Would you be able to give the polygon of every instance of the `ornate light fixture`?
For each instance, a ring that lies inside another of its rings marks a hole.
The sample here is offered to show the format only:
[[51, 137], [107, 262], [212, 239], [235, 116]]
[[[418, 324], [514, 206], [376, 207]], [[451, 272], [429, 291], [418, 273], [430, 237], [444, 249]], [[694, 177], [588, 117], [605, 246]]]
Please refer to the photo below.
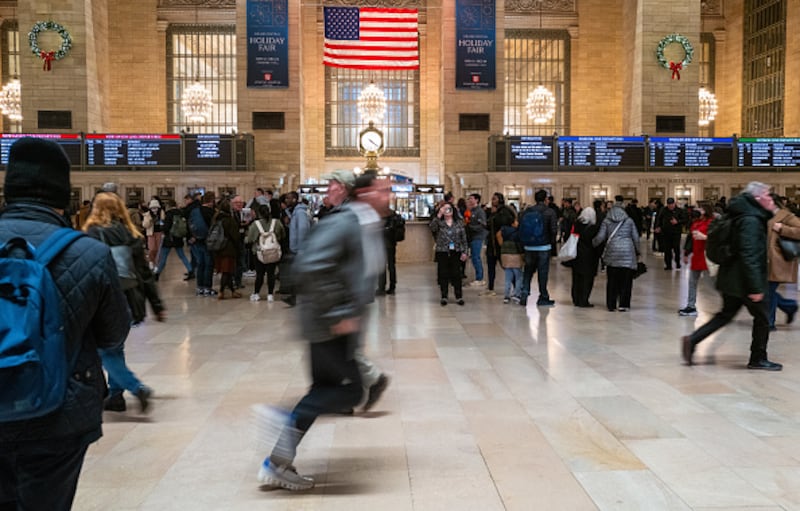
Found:
[[14, 78], [3, 86], [0, 92], [0, 111], [12, 121], [18, 122], [23, 119], [21, 111], [21, 90], [20, 81], [16, 78]]
[[708, 126], [711, 122], [715, 120], [718, 108], [718, 103], [715, 95], [704, 87], [699, 88], [699, 110], [698, 125], [702, 127]]
[[370, 82], [368, 86], [362, 90], [357, 101], [358, 110], [361, 118], [371, 126], [382, 121], [384, 117], [386, 109], [386, 98], [382, 90], [376, 86], [374, 82]]
[[547, 88], [540, 84], [529, 95], [527, 99], [526, 110], [529, 117], [535, 124], [545, 124], [552, 120], [555, 114], [556, 106], [555, 96]]
[[199, 80], [198, 80], [183, 91], [181, 102], [182, 109], [186, 122], [194, 124], [202, 124], [207, 122], [213, 105], [211, 94]]

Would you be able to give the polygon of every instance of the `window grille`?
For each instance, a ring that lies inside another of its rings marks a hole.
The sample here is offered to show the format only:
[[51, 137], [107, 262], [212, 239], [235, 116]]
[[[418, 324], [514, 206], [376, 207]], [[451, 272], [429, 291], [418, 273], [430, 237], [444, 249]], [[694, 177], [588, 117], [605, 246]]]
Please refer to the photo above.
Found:
[[[230, 133], [237, 128], [236, 42], [234, 25], [173, 24], [169, 27], [167, 35], [167, 85], [168, 131], [173, 132], [185, 131], [195, 133]], [[196, 81], [202, 83], [211, 94], [213, 105], [207, 123], [195, 124], [185, 121], [181, 106], [182, 92]]]
[[406, 157], [419, 156], [419, 114], [419, 70], [378, 71], [325, 67], [326, 91], [325, 114], [326, 135], [326, 156], [358, 156], [358, 132], [368, 125], [360, 119], [357, 106], [357, 100], [362, 90], [372, 81], [385, 93], [387, 106], [384, 120], [376, 126], [384, 133], [385, 156]]
[[783, 136], [786, 30], [786, 0], [745, 0], [744, 11], [743, 85], [742, 104], [742, 135], [747, 136], [778, 137]]
[[[569, 134], [570, 40], [567, 32], [560, 30], [515, 30], [506, 30], [504, 45], [504, 74], [506, 78], [504, 96], [504, 133], [511, 135], [550, 135], [556, 132], [561, 135]], [[538, 85], [543, 85], [555, 96], [556, 108], [554, 118], [548, 124], [536, 125], [528, 116], [526, 108], [528, 96]]]
[[[18, 24], [16, 20], [5, 20], [0, 27], [0, 37], [2, 37], [2, 75], [3, 79], [0, 85], [4, 85], [9, 82], [12, 78], [20, 76], [20, 45]], [[3, 115], [3, 127], [6, 132], [15, 133], [22, 133], [22, 121], [12, 121]]]

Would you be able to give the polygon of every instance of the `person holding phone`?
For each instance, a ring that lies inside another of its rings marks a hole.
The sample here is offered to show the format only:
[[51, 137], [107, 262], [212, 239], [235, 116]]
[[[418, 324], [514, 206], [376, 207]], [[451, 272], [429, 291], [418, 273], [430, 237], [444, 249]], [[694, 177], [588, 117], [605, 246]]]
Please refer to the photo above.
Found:
[[430, 228], [435, 238], [435, 246], [438, 282], [441, 292], [440, 304], [445, 307], [448, 303], [449, 285], [453, 286], [456, 300], [458, 304], [463, 306], [461, 271], [461, 262], [466, 261], [468, 248], [465, 228], [463, 221], [455, 217], [453, 204], [445, 203], [440, 208], [430, 224]]

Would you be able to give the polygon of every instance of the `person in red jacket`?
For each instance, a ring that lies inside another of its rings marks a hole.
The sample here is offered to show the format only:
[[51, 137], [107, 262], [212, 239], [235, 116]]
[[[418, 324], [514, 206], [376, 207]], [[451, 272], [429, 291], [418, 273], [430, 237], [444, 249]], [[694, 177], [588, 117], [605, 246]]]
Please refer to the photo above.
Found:
[[683, 258], [685, 264], [690, 264], [690, 271], [687, 306], [677, 312], [682, 316], [697, 316], [696, 303], [697, 285], [703, 272], [708, 272], [709, 268], [705, 256], [705, 247], [709, 225], [714, 218], [714, 212], [710, 204], [704, 204], [693, 213], [700, 215], [693, 219], [690, 228], [690, 234], [686, 240]]

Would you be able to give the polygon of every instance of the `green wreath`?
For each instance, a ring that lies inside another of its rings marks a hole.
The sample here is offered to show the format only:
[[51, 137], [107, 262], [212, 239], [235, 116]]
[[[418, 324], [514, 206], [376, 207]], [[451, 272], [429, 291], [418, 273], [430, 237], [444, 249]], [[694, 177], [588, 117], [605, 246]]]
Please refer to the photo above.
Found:
[[[43, 22], [37, 22], [32, 28], [28, 35], [29, 44], [33, 54], [41, 59], [45, 60], [45, 65], [49, 68], [50, 61], [55, 60], [60, 60], [67, 56], [72, 46], [72, 40], [71, 36], [64, 26], [52, 21], [45, 21]], [[60, 35], [62, 40], [61, 45], [58, 50], [50, 51], [45, 51], [40, 48], [38, 44], [38, 35], [44, 31], [55, 31]]]
[[681, 68], [686, 67], [692, 61], [694, 49], [687, 37], [674, 33], [663, 38], [659, 43], [656, 50], [657, 59], [660, 65], [666, 69], [673, 70], [670, 64], [664, 56], [664, 49], [669, 45], [673, 43], [678, 43], [682, 45], [685, 54], [684, 59], [680, 62]]

